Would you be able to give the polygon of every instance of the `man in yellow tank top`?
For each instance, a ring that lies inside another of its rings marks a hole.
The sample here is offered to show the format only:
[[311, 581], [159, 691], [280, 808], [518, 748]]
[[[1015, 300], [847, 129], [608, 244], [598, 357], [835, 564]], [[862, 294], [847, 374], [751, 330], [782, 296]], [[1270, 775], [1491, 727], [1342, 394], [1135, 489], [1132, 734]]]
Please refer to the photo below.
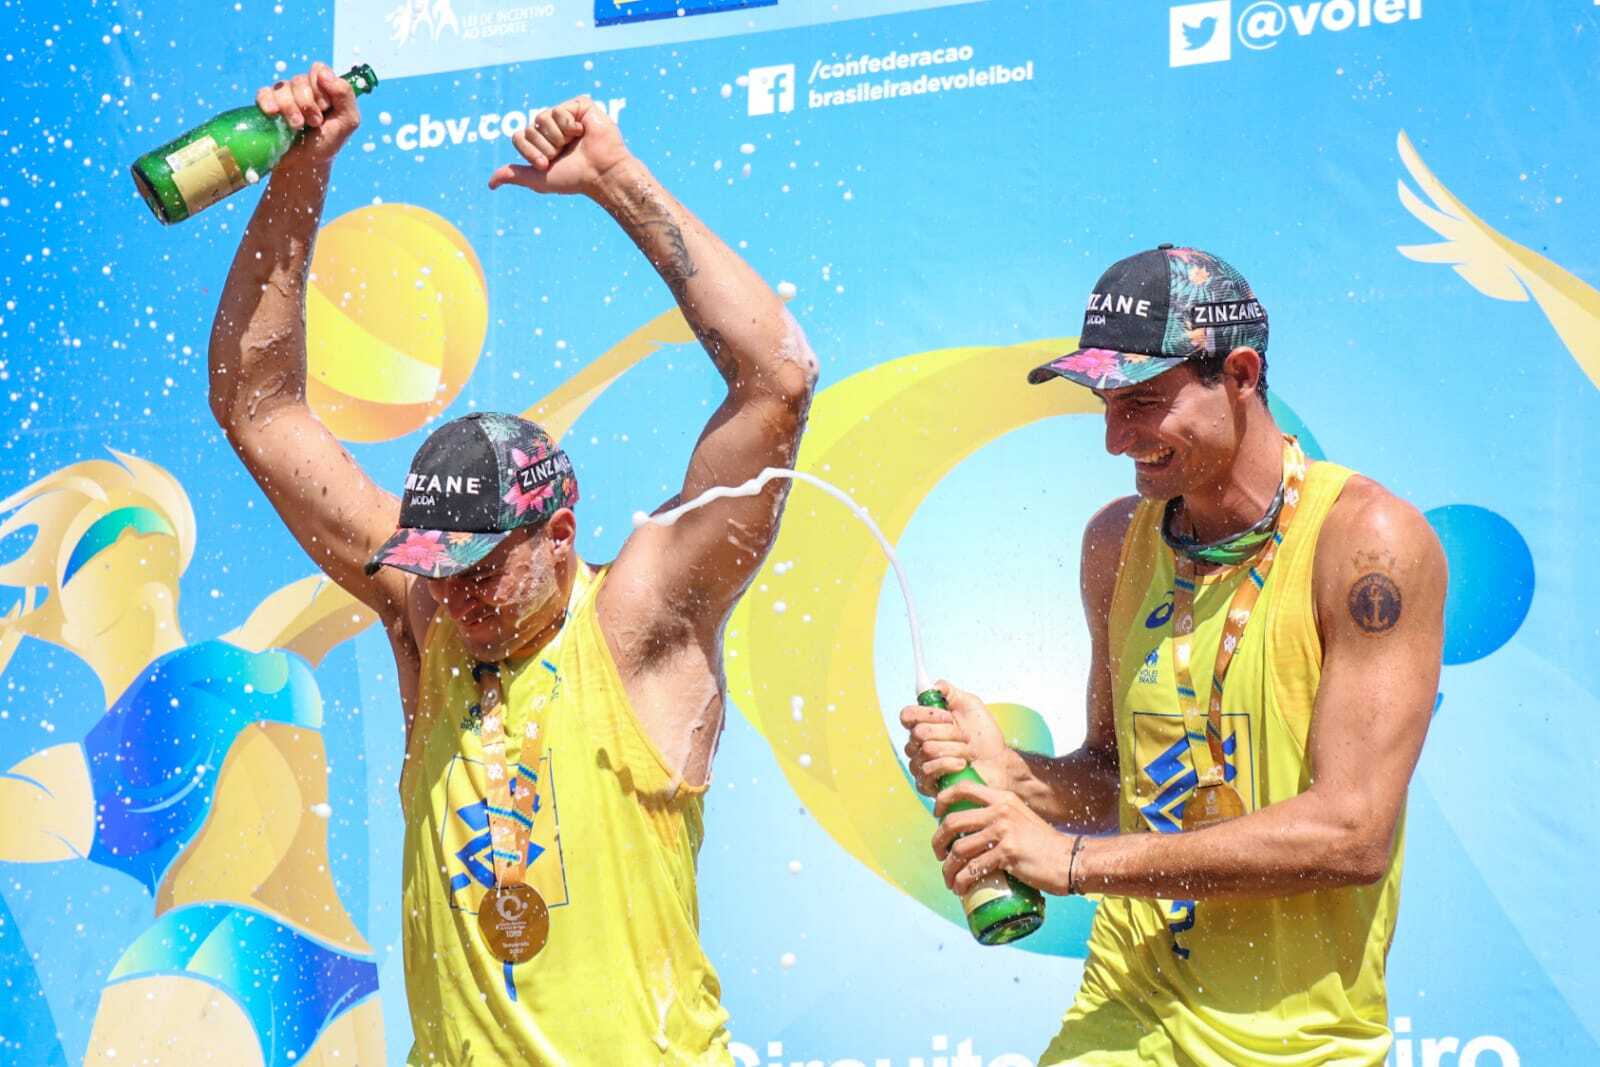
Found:
[[[399, 500], [362, 473], [306, 403], [305, 280], [334, 156], [360, 121], [353, 91], [320, 63], [310, 73], [262, 90], [257, 103], [307, 131], [275, 169], [234, 260], [214, 326], [210, 354], [212, 407], [229, 440], [299, 542], [331, 578], [382, 616], [395, 655], [408, 744], [401, 788], [406, 827], [403, 936], [415, 1065], [692, 1065], [731, 1063], [718, 978], [699, 945], [695, 863], [702, 833], [702, 803], [723, 716], [722, 624], [772, 544], [784, 498], [777, 484], [756, 496], [719, 501], [669, 526], [650, 524], [632, 533], [613, 564], [594, 568], [575, 554], [577, 475], [570, 460], [540, 426], [509, 415], [471, 415], [442, 425], [420, 447]], [[726, 382], [728, 392], [693, 450], [681, 497], [793, 463], [816, 379], [816, 363], [799, 328], [761, 278], [657, 183], [602, 109], [581, 97], [540, 113], [511, 140], [523, 162], [496, 170], [489, 187], [517, 185], [545, 194], [583, 194], [607, 210], [657, 269]]]
[[970, 761], [988, 785], [963, 784], [938, 795], [939, 814], [961, 799], [987, 805], [945, 818], [932, 842], [956, 893], [1000, 868], [1048, 892], [1099, 896], [1081, 987], [1040, 1065], [1380, 1065], [1390, 1047], [1384, 974], [1398, 903], [1406, 790], [1430, 720], [1441, 661], [1446, 566], [1440, 545], [1420, 513], [1373, 482], [1331, 463], [1310, 463], [1276, 424], [1266, 402], [1267, 314], [1244, 279], [1223, 260], [1198, 250], [1164, 245], [1113, 264], [1090, 295], [1079, 349], [1032, 372], [1034, 384], [1061, 376], [1093, 391], [1106, 405], [1106, 450], [1133, 459], [1137, 495], [1110, 503], [1091, 520], [1083, 540], [1080, 583], [1092, 642], [1085, 743], [1060, 758], [1010, 751], [982, 701], [950, 686], [950, 709], [906, 708], [912, 770], [923, 792]]

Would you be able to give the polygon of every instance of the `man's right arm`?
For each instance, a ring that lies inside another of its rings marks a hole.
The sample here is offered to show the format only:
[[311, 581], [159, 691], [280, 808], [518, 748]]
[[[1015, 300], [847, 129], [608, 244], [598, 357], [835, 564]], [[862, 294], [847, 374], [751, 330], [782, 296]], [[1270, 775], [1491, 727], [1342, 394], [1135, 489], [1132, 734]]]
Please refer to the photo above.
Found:
[[377, 487], [309, 407], [306, 398], [305, 288], [315, 236], [321, 218], [333, 156], [359, 122], [353, 90], [321, 63], [310, 74], [262, 91], [257, 104], [309, 129], [274, 170], [233, 261], [213, 325], [210, 344], [210, 400], [213, 413], [234, 448], [303, 549], [337, 583], [381, 615], [393, 640], [406, 626], [407, 575], [387, 568], [369, 578], [362, 565], [396, 527], [399, 501]]
[[1074, 752], [1059, 756], [1020, 752], [1006, 747], [1003, 735], [989, 710], [977, 697], [941, 682], [951, 710], [910, 706], [902, 712], [902, 723], [912, 731], [906, 750], [919, 791], [936, 796], [938, 779], [971, 763], [987, 783], [1014, 793], [1046, 822], [1092, 832], [1118, 828], [1117, 803], [1120, 786], [1112, 696], [1113, 682], [1110, 650], [1109, 617], [1121, 547], [1138, 499], [1129, 497], [1109, 504], [1094, 516], [1086, 528], [1080, 563], [1080, 590], [1091, 640], [1085, 740]]

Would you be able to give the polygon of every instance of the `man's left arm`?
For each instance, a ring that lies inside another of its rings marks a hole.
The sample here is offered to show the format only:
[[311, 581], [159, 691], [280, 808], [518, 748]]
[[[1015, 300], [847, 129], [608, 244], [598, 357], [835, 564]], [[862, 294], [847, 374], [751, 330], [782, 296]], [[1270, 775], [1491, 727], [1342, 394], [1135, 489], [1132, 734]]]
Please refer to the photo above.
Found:
[[[596, 198], [646, 255], [672, 291], [686, 319], [726, 383], [727, 391], [692, 449], [681, 490], [661, 507], [662, 511], [719, 485], [736, 485], [756, 476], [766, 467], [793, 467], [817, 375], [817, 365], [802, 331], [772, 289], [740, 257], [667, 192], [642, 163], [632, 159], [612, 173]], [[644, 525], [627, 540], [613, 570], [614, 590], [628, 589], [628, 601], [675, 628], [686, 620], [699, 635], [714, 635], [772, 547], [788, 483], [778, 480], [753, 497], [726, 498], [682, 516], [672, 526]]]
[[[663, 508], [717, 486], [744, 483], [768, 466], [793, 467], [817, 377], [817, 363], [799, 326], [770, 287], [743, 260], [668, 192], [624, 144], [619, 130], [602, 109], [582, 97], [539, 113], [513, 143], [528, 164], [502, 167], [491, 179], [491, 187], [517, 183], [540, 192], [586, 194], [614, 218], [659, 272], [726, 384], [727, 392], [694, 446], [680, 493]], [[600, 596], [599, 612], [637, 709], [665, 755], [691, 778], [701, 777], [720, 729], [720, 637], [723, 623], [772, 546], [788, 485], [778, 481], [752, 497], [724, 499], [685, 515], [671, 527], [647, 524], [627, 538]], [[648, 699], [652, 679], [664, 679], [672, 699]]]
[[1395, 832], [1434, 706], [1442, 655], [1446, 561], [1437, 539], [1421, 514], [1365, 479], [1348, 487], [1319, 537], [1314, 594], [1325, 654], [1307, 745], [1312, 782], [1305, 792], [1237, 819], [1198, 831], [1171, 834], [1139, 833], [1086, 839], [1074, 865], [1069, 857], [1074, 837], [1058, 833], [1005, 793], [961, 786], [940, 797], [940, 811], [967, 794], [991, 806], [948, 817], [935, 838], [935, 852], [946, 862], [946, 879], [958, 893], [992, 869], [1003, 868], [1046, 891], [1065, 893], [1070, 865], [1074, 892], [1168, 899], [1284, 896], [1312, 890], [1373, 883], [1385, 876], [1392, 854]]
[[[681, 492], [669, 505], [715, 486], [744, 482], [767, 466], [793, 466], [817, 376], [817, 365], [801, 329], [769, 286], [742, 259], [678, 201], [625, 146], [617, 125], [586, 96], [540, 112], [512, 141], [528, 165], [505, 165], [491, 177], [491, 188], [514, 183], [540, 192], [585, 194], [611, 214], [657, 270], [726, 383], [728, 392], [704, 429], [692, 453]], [[631, 585], [628, 600], [649, 616], [661, 607], [713, 627], [719, 625], [759, 566], [775, 536], [785, 485], [777, 482], [753, 498], [728, 499], [687, 515], [671, 527], [647, 526], [628, 539], [607, 586]]]

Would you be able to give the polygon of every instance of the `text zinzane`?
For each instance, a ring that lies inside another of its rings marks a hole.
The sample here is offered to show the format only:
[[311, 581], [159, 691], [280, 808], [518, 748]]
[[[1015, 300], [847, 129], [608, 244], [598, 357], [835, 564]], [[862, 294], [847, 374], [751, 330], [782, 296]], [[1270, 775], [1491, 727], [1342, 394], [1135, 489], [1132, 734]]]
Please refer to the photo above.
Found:
[[518, 470], [516, 475], [519, 487], [525, 493], [571, 472], [573, 468], [569, 458], [562, 452], [557, 452], [551, 456]]
[[405, 488], [408, 493], [418, 493], [452, 495], [464, 493], [477, 496], [482, 490], [482, 481], [481, 477], [452, 475], [442, 477], [436, 474], [431, 475], [414, 472], [407, 475]]
[[1258, 300], [1246, 300], [1214, 302], [1194, 305], [1190, 311], [1191, 327], [1213, 327], [1247, 323], [1266, 322], [1267, 315]]

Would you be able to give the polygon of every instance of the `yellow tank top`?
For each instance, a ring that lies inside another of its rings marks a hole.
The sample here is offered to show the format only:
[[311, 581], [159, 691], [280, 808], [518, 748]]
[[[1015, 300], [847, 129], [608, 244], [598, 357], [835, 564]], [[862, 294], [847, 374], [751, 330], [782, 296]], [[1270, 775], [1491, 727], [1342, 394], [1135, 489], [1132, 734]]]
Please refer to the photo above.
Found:
[[639, 726], [600, 627], [594, 603], [605, 577], [581, 564], [558, 645], [506, 674], [507, 737], [520, 738], [530, 715], [540, 716], [546, 741], [537, 771], [539, 786], [527, 878], [551, 908], [549, 942], [534, 959], [514, 967], [492, 958], [480, 938], [475, 911], [493, 881], [482, 748], [472, 710], [479, 701], [469, 656], [447, 614], [438, 613], [425, 639], [418, 706], [400, 790], [406, 823], [403, 886], [403, 939], [407, 990], [415, 1037], [408, 1063], [456, 1067], [726, 1064], [730, 1062], [719, 980], [699, 944], [695, 875], [705, 789], [683, 785]]
[[[1390, 1046], [1384, 967], [1398, 905], [1402, 843], [1398, 834], [1387, 874], [1376, 884], [1259, 900], [1176, 901], [1105, 897], [1093, 923], [1082, 987], [1058, 1040], [1041, 1063], [1074, 1062], [1078, 1049], [1087, 1063], [1238, 1065], [1381, 1064]], [[1222, 729], [1232, 782], [1251, 812], [1300, 794], [1311, 784], [1306, 742], [1320, 679], [1322, 647], [1316, 623], [1312, 579], [1316, 545], [1323, 523], [1352, 471], [1318, 462], [1309, 469], [1302, 500], [1226, 679]], [[1121, 780], [1121, 832], [1176, 832], [1196, 781], [1173, 679], [1170, 619], [1175, 560], [1159, 533], [1163, 502], [1142, 501], [1125, 540], [1110, 617], [1115, 713]], [[1203, 577], [1197, 593], [1192, 673], [1197, 693], [1206, 693], [1230, 599], [1249, 568], [1239, 567]]]

